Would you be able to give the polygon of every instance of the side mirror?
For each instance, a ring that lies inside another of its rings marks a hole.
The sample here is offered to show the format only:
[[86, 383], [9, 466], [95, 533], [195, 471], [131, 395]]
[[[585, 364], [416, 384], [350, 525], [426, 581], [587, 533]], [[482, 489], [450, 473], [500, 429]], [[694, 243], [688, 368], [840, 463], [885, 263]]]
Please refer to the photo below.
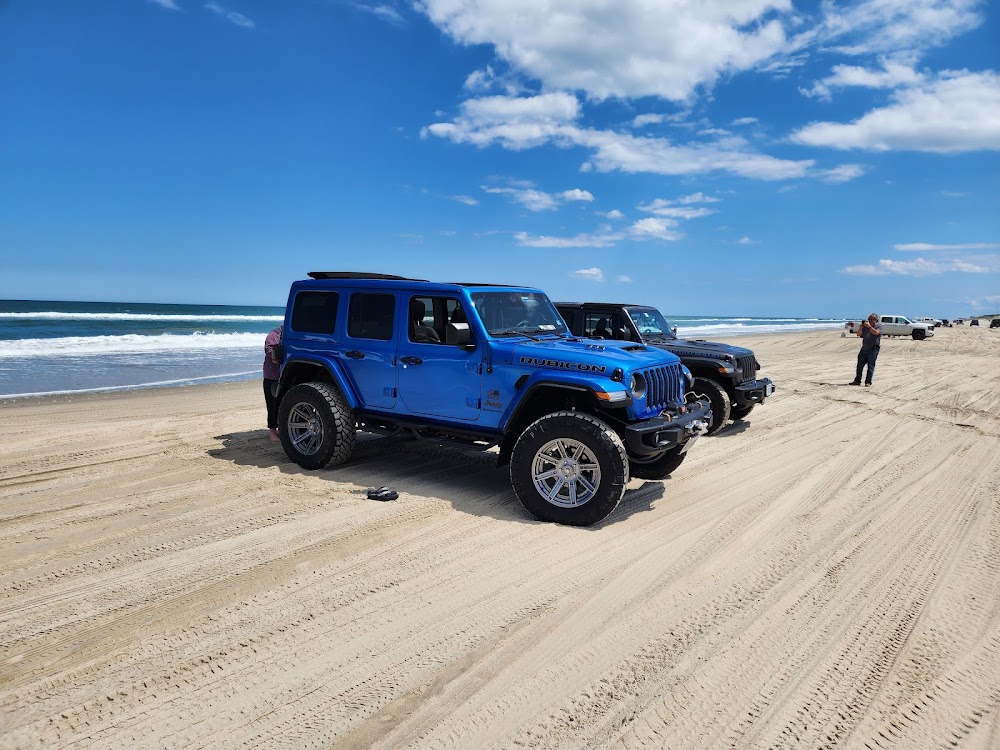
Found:
[[471, 333], [469, 323], [449, 323], [446, 327], [446, 341], [447, 345], [464, 346], [468, 345], [471, 340]]
[[676, 337], [677, 335], [678, 328], [677, 326], [673, 326], [671, 329], [672, 334]]
[[625, 341], [631, 341], [631, 334], [628, 328], [621, 327], [623, 328], [619, 328], [617, 332], [618, 334], [617, 339]]

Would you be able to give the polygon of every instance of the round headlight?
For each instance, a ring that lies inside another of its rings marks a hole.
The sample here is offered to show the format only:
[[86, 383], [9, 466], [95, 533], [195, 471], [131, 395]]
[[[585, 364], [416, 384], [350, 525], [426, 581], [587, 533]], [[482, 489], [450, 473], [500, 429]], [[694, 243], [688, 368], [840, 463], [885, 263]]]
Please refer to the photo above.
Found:
[[637, 373], [631, 376], [629, 388], [635, 398], [641, 398], [644, 396], [646, 388], [646, 382], [644, 378], [641, 374]]

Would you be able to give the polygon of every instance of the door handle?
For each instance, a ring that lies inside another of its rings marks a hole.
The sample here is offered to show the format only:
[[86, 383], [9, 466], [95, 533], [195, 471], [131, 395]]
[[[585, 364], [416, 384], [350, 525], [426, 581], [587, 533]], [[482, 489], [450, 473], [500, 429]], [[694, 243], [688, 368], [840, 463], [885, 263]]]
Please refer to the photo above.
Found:
[[345, 356], [354, 359], [363, 359], [365, 356], [364, 352], [353, 350], [345, 352]]
[[419, 365], [424, 361], [420, 358], [415, 356], [405, 356], [400, 358], [400, 362], [404, 364], [411, 365]]

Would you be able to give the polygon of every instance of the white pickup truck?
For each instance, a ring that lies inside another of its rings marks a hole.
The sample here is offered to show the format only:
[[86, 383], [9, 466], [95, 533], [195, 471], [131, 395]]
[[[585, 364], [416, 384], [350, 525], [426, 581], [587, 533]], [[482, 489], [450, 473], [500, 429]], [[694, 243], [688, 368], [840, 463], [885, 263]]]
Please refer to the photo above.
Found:
[[[904, 316], [894, 315], [884, 315], [880, 317], [882, 335], [889, 336], [910, 336], [915, 340], [921, 340], [934, 335], [934, 326], [929, 324], [911, 321]], [[856, 335], [862, 325], [863, 321], [851, 321], [846, 323], [845, 327], [849, 333]]]

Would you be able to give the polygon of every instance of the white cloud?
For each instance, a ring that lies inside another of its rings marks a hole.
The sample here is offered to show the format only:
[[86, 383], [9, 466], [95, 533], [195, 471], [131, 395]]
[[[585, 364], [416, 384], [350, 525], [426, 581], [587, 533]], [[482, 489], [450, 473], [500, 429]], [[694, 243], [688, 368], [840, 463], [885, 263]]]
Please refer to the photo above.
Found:
[[639, 128], [649, 124], [658, 124], [663, 122], [665, 118], [660, 114], [644, 114], [635, 117], [632, 122], [633, 127]]
[[353, 7], [363, 12], [369, 13], [393, 25], [400, 26], [404, 24], [405, 20], [401, 14], [392, 5], [386, 4], [381, 4], [369, 5], [362, 2], [352, 3]]
[[758, 118], [754, 117], [742, 117], [736, 119], [732, 121], [731, 126], [739, 126], [755, 124], [758, 122]]
[[755, 152], [744, 139], [732, 136], [710, 142], [679, 146], [664, 138], [637, 137], [626, 133], [582, 128], [575, 124], [580, 112], [576, 98], [565, 92], [528, 97], [488, 97], [464, 101], [459, 116], [452, 122], [435, 123], [422, 129], [421, 137], [435, 136], [483, 147], [496, 144], [515, 151], [546, 145], [568, 148], [579, 147], [590, 152], [587, 170], [674, 175], [701, 174], [719, 171], [765, 180], [779, 180], [806, 176], [815, 163], [811, 160], [794, 161], [776, 158]]
[[222, 17], [231, 23], [239, 27], [249, 29], [253, 29], [256, 25], [253, 20], [241, 13], [234, 11], [215, 2], [210, 2], [205, 4], [205, 8]]
[[623, 283], [633, 283], [634, 280], [630, 277], [626, 275], [621, 275], [616, 278], [616, 282]]
[[999, 305], [1000, 307], [1000, 295], [987, 295], [981, 297], [971, 298], [967, 298], [966, 302], [976, 309], [980, 310], [987, 309], [996, 310]]
[[863, 175], [865, 170], [861, 165], [855, 164], [844, 164], [834, 168], [823, 170], [817, 170], [813, 173], [824, 182], [835, 184], [841, 184], [847, 182]]
[[452, 200], [462, 203], [469, 206], [476, 206], [480, 204], [479, 200], [473, 197], [464, 195], [455, 195], [451, 196], [447, 196]]
[[793, 12], [791, 0], [701, 0], [695, 4], [684, 0], [663, 0], [653, 3], [636, 0], [620, 0], [613, 4], [567, 0], [462, 0], [417, 0], [416, 7], [456, 41], [465, 45], [491, 44], [497, 55], [515, 69], [543, 83], [545, 89], [583, 90], [591, 98], [656, 96], [675, 101], [687, 100], [699, 87], [710, 87], [720, 76], [747, 70], [766, 62], [785, 47], [787, 41], [781, 19], [791, 19]]
[[614, 209], [607, 212], [597, 214], [611, 220], [620, 220], [626, 217], [620, 210]]
[[711, 203], [720, 202], [721, 198], [706, 195], [700, 192], [687, 195], [678, 199], [677, 202], [681, 204], [702, 203]]
[[594, 200], [594, 196], [588, 191], [580, 189], [574, 189], [565, 191], [558, 194], [561, 199], [568, 202], [591, 202]]
[[623, 234], [603, 231], [596, 233], [582, 233], [572, 237], [536, 236], [529, 235], [525, 232], [516, 232], [514, 236], [519, 245], [529, 247], [560, 248], [591, 247], [612, 247], [620, 240], [624, 238]]
[[634, 223], [628, 230], [631, 237], [637, 240], [644, 240], [655, 239], [665, 241], [675, 241], [680, 239], [685, 235], [673, 229], [678, 226], [679, 222], [669, 218], [645, 218]]
[[580, 189], [573, 189], [554, 194], [547, 193], [533, 188], [530, 183], [522, 183], [515, 187], [497, 187], [481, 186], [484, 191], [491, 194], [508, 195], [513, 201], [522, 205], [532, 211], [556, 210], [561, 202], [589, 202], [594, 200], [594, 196], [588, 191]]
[[893, 274], [908, 276], [919, 276], [936, 275], [950, 272], [973, 273], [990, 273], [990, 268], [984, 265], [978, 265], [968, 260], [954, 259], [938, 261], [921, 258], [911, 260], [897, 261], [889, 259], [880, 259], [877, 266], [869, 265], [856, 265], [843, 268], [841, 272], [853, 275], [874, 276], [881, 276]]
[[976, 28], [983, 20], [978, 10], [982, 3], [978, 0], [863, 0], [851, 3], [824, 2], [824, 19], [815, 33], [822, 44], [835, 44], [838, 51], [850, 54], [867, 54], [883, 52], [924, 50], [945, 44], [957, 35]]
[[182, 9], [176, 4], [175, 0], [150, 0], [148, 1], [166, 9], [178, 11]]
[[883, 69], [879, 71], [856, 66], [842, 65], [834, 66], [832, 75], [816, 83], [812, 89], [799, 89], [806, 96], [818, 97], [827, 100], [831, 98], [832, 90], [836, 88], [859, 87], [878, 89], [893, 89], [903, 85], [915, 85], [923, 82], [923, 77], [913, 70], [912, 66], [883, 59]]
[[994, 72], [972, 73], [965, 71], [944, 72], [937, 80], [918, 87], [901, 89], [893, 94], [893, 103], [886, 107], [871, 111], [852, 123], [847, 124], [828, 122], [813, 123], [792, 134], [791, 139], [800, 144], [848, 149], [919, 151], [947, 154], [984, 150], [1000, 150], [1000, 76]]
[[939, 193], [941, 196], [951, 198], [961, 198], [968, 197], [969, 193], [963, 192], [941, 190]]
[[637, 205], [638, 210], [661, 217], [667, 217], [687, 220], [713, 214], [716, 210], [705, 207], [692, 207], [692, 204], [717, 202], [721, 199], [707, 196], [699, 192], [673, 201], [658, 198], [646, 204]]
[[894, 249], [902, 251], [915, 251], [919, 252], [934, 251], [954, 251], [977, 250], [1000, 249], [1000, 243], [980, 243], [946, 244], [910, 243], [904, 244], [895, 244]]
[[573, 272], [572, 275], [580, 279], [602, 282], [606, 280], [605, 279], [602, 269], [596, 267], [586, 269], [581, 269]]
[[749, 245], [760, 244], [760, 240], [754, 240], [747, 236], [744, 236], [736, 240], [736, 244], [743, 245]]

